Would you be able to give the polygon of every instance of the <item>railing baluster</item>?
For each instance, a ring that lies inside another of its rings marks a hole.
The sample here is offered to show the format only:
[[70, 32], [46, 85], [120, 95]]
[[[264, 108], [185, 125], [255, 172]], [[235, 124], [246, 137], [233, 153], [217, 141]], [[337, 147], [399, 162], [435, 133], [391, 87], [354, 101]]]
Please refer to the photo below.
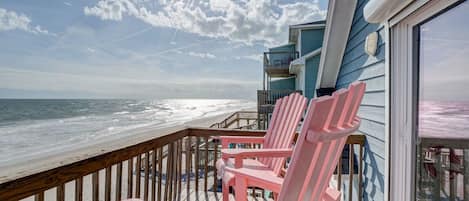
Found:
[[464, 201], [469, 201], [469, 149], [464, 149], [463, 152], [463, 161], [464, 170], [463, 183], [464, 197]]
[[99, 170], [97, 171], [96, 172], [92, 174], [92, 200], [94, 201], [98, 201], [99, 199]]
[[175, 171], [174, 173], [175, 159], [175, 150], [176, 146], [175, 146], [174, 142], [172, 142], [170, 151], [171, 153], [171, 157], [169, 161], [170, 165], [169, 173], [169, 177], [170, 181], [169, 188], [168, 199], [172, 201], [174, 198], [173, 199], [174, 187], [174, 177]]
[[137, 157], [135, 169], [136, 173], [136, 181], [135, 188], [136, 186], [135, 195], [136, 198], [140, 198], [141, 196], [140, 190], [141, 182], [141, 154], [138, 154]]
[[56, 200], [59, 201], [64, 201], [65, 199], [65, 185], [63, 184], [59, 184], [61, 185], [57, 186], [56, 193]]
[[133, 188], [133, 157], [132, 157], [128, 159], [128, 168], [127, 166], [128, 172], [128, 182], [127, 180], [128, 185], [127, 194], [127, 198], [132, 198], [133, 194], [132, 196]]
[[180, 200], [180, 195], [182, 191], [181, 189], [182, 185], [182, 162], [183, 146], [183, 142], [181, 138], [179, 141], [178, 139], [179, 145], [179, 149], [178, 147], [179, 152], [179, 156], [178, 161], [177, 159], [179, 165], [178, 168], [178, 198], [176, 199]]
[[442, 175], [443, 172], [441, 166], [442, 165], [441, 160], [441, 153], [440, 151], [436, 151], [435, 156], [436, 176], [436, 181], [433, 181], [434, 187], [433, 185], [433, 190], [432, 195], [435, 196], [435, 200], [439, 201], [441, 197], [440, 195], [440, 191], [441, 187], [440, 188], [441, 183]]
[[144, 201], [148, 201], [148, 194], [149, 184], [148, 186], [149, 178], [149, 161], [150, 155], [149, 157], [149, 152], [146, 152], [144, 158], [145, 156], [144, 166], [145, 164], [144, 177]]
[[199, 157], [199, 149], [200, 141], [199, 137], [196, 137], [196, 144], [195, 159], [194, 163], [195, 167], [194, 166], [195, 176], [195, 191], [198, 192], [199, 188]]
[[171, 143], [167, 145], [168, 147], [167, 151], [166, 164], [166, 172], [165, 183], [164, 200], [167, 201], [170, 196], [171, 195], [167, 195], [170, 194], [170, 179], [171, 181], [170, 174], [171, 162], [171, 158], [170, 158], [172, 154], [172, 143]]
[[80, 177], [75, 180], [75, 201], [82, 201], [83, 199], [83, 179], [84, 178]]
[[349, 201], [352, 201], [353, 191], [353, 183], [354, 165], [354, 148], [353, 144], [350, 144], [349, 147], [349, 191], [348, 193], [349, 197]]
[[105, 169], [105, 201], [110, 201], [111, 199], [111, 180], [112, 166], [110, 166]]
[[173, 194], [171, 194], [172, 198], [172, 200], [175, 200], [177, 192], [177, 169], [178, 163], [177, 165], [178, 151], [178, 144], [176, 140], [176, 142], [172, 144], [174, 145], [173, 152], [174, 154], [172, 160], [172, 188]]
[[191, 171], [191, 166], [192, 168], [191, 161], [192, 156], [191, 149], [192, 149], [191, 140], [192, 137], [190, 136], [188, 136], [186, 142], [186, 155], [185, 153], [186, 161], [186, 172], [185, 170], [186, 178], [186, 193], [187, 199], [189, 198], [190, 194], [190, 183], [191, 177], [190, 179]]
[[116, 201], [120, 201], [121, 200], [122, 184], [122, 162], [119, 162], [116, 167], [116, 191], [115, 193]]
[[337, 187], [338, 191], [341, 191], [342, 181], [342, 154], [338, 161], [337, 170], [337, 178], [338, 176], [337, 183]]
[[[449, 174], [448, 183], [449, 181], [449, 196], [451, 201], [456, 200], [456, 195], [457, 175], [451, 176], [452, 172], [450, 171], [454, 169], [453, 164], [450, 160], [448, 160]], [[454, 151], [453, 153], [450, 149], [449, 154], [449, 159], [450, 159], [454, 157]]]
[[152, 166], [151, 171], [152, 169], [151, 176], [151, 187], [152, 197], [152, 201], [155, 201], [156, 199], [156, 172], [157, 174], [156, 168], [157, 150], [155, 147], [152, 151], [151, 166]]
[[359, 163], [358, 181], [359, 188], [358, 189], [358, 200], [361, 201], [363, 197], [363, 183], [362, 185], [363, 179], [363, 162], [364, 146], [360, 144], [359, 146], [360, 146]]
[[217, 176], [218, 178], [217, 172], [216, 163], [218, 159], [217, 157], [218, 153], [217, 154], [218, 150], [218, 143], [220, 143], [216, 140], [213, 140], [214, 152], [213, 168], [214, 167], [215, 167], [214, 170], [214, 184], [213, 186], [214, 192], [217, 192], [218, 188], [217, 179], [218, 181]]
[[162, 175], [163, 169], [162, 171], [163, 159], [163, 147], [159, 147], [158, 150], [158, 199], [156, 200], [161, 201], [162, 199]]
[[205, 137], [205, 152], [204, 169], [204, 191], [207, 192], [208, 190], [208, 163], [209, 157], [208, 155], [209, 153], [208, 148], [209, 150], [208, 141], [208, 137]]
[[35, 196], [35, 201], [44, 201], [44, 191], [42, 191], [36, 195]]

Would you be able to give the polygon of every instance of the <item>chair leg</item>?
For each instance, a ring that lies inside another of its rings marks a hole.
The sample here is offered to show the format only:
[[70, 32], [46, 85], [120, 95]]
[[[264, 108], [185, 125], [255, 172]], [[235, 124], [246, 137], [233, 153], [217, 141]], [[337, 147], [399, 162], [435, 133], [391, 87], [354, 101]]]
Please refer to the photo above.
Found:
[[229, 186], [222, 181], [222, 187], [223, 201], [229, 201]]
[[276, 201], [278, 200], [278, 193], [274, 192], [272, 192], [273, 200]]
[[236, 192], [235, 196], [235, 200], [238, 201], [247, 201], [247, 182], [245, 178], [236, 178], [235, 191]]

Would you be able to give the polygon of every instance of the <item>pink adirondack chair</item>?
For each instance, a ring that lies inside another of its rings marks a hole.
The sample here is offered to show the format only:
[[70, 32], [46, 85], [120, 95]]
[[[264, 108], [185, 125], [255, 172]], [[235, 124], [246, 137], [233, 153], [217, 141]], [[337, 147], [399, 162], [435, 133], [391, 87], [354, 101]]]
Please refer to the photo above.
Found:
[[[285, 158], [265, 158], [261, 155], [257, 154], [259, 150], [268, 151], [273, 151], [278, 152], [278, 149], [287, 149], [291, 147], [295, 136], [296, 130], [306, 108], [307, 99], [303, 96], [297, 93], [295, 93], [280, 99], [278, 99], [275, 105], [270, 124], [264, 137], [242, 137], [230, 136], [220, 137], [223, 150], [221, 150], [222, 156], [217, 162], [216, 164], [218, 171], [222, 177], [222, 181], [223, 200], [228, 200], [229, 187], [234, 185], [235, 179], [233, 174], [224, 174], [223, 167], [234, 167], [238, 168], [245, 167], [253, 167], [267, 169], [276, 173], [280, 174], [282, 166], [285, 162]], [[262, 149], [227, 149], [230, 143], [251, 143], [262, 144]]]
[[259, 150], [256, 154], [260, 156], [273, 157], [287, 157], [292, 156], [292, 160], [286, 174], [285, 178], [280, 177], [278, 173], [267, 168], [251, 167], [245, 167], [237, 168], [225, 167], [226, 174], [231, 174], [236, 178], [235, 185], [235, 193], [236, 201], [243, 201], [247, 200], [246, 192], [248, 186], [256, 186], [273, 191], [276, 200], [285, 201], [307, 200], [310, 201], [339, 201], [341, 193], [333, 188], [329, 187], [329, 183], [339, 159], [348, 136], [359, 128], [360, 120], [356, 115], [365, 90], [365, 84], [361, 82], [352, 83], [348, 90], [339, 90], [331, 96], [321, 97], [310, 102], [303, 126], [292, 155], [290, 155], [292, 151], [287, 149], [268, 150], [270, 151]]

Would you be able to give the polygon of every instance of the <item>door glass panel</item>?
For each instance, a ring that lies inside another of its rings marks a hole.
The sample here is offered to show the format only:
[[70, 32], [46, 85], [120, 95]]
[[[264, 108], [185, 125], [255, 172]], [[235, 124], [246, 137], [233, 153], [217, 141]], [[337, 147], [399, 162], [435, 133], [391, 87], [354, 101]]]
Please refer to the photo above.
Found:
[[415, 37], [419, 38], [418, 46], [418, 91], [419, 95], [418, 102], [417, 122], [418, 150], [418, 157], [416, 181], [417, 189], [416, 200], [469, 200], [469, 73], [469, 2], [467, 1], [449, 9], [418, 26]]

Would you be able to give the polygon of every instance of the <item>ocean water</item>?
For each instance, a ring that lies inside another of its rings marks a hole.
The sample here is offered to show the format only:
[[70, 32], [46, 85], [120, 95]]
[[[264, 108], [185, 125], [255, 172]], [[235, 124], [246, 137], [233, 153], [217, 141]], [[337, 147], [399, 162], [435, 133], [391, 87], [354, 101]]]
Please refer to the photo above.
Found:
[[459, 138], [469, 139], [469, 102], [443, 101], [421, 101], [419, 108], [419, 137], [444, 138]]
[[256, 103], [247, 100], [181, 99], [151, 100], [22, 100], [0, 99], [0, 164], [6, 161], [15, 160], [30, 154], [39, 154], [58, 147], [65, 149], [74, 145], [91, 141], [113, 135], [128, 136], [137, 130], [159, 128], [177, 125], [196, 119], [202, 118], [254, 107]]

